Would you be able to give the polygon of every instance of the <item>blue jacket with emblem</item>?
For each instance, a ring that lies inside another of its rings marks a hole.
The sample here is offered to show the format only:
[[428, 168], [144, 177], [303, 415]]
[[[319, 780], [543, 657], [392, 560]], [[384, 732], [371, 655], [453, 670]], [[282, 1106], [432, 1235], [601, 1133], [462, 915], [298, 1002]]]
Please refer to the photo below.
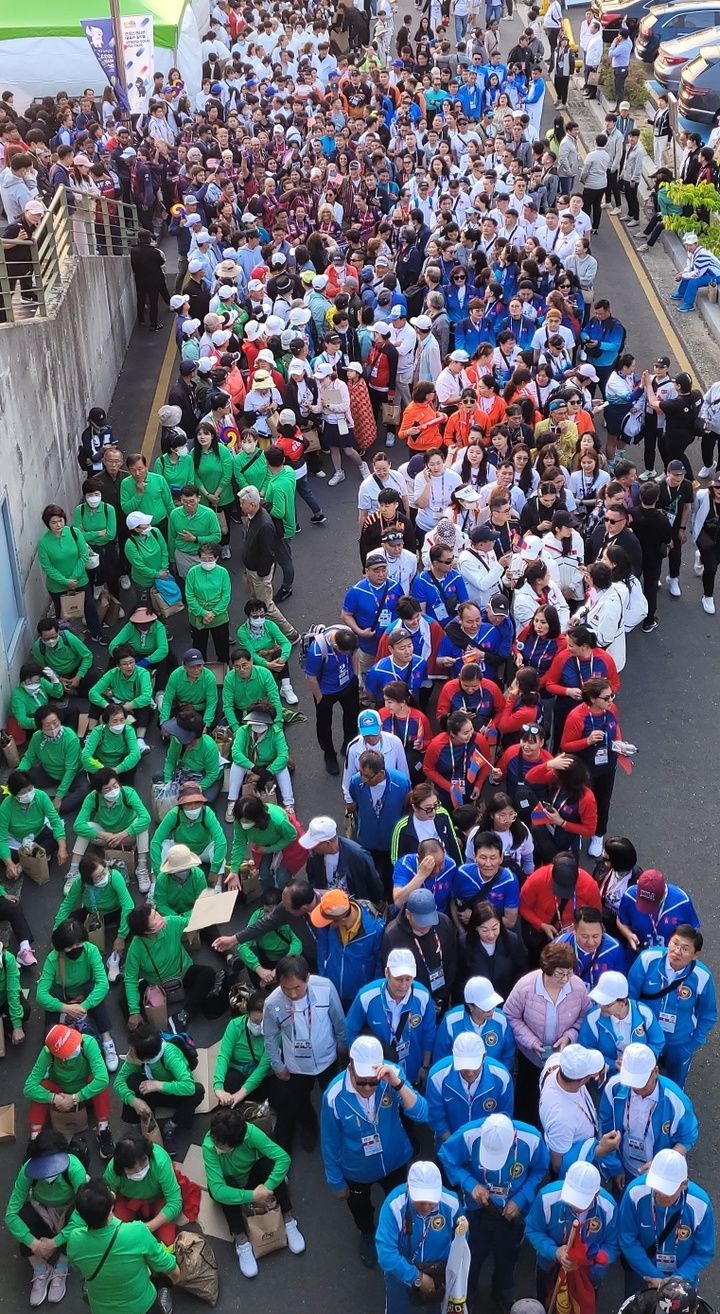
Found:
[[[661, 1206], [646, 1181], [646, 1175], [640, 1175], [625, 1189], [620, 1205], [620, 1229], [622, 1253], [630, 1268], [640, 1276], [661, 1279], [672, 1275], [681, 1277], [696, 1285], [700, 1274], [713, 1260], [715, 1248], [715, 1233], [713, 1209], [709, 1196], [691, 1181], [677, 1202], [667, 1206]], [[658, 1240], [666, 1226], [679, 1210], [680, 1217], [652, 1260], [647, 1252]]]
[[[526, 1237], [537, 1253], [539, 1266], [547, 1271], [556, 1264], [556, 1249], [569, 1241], [573, 1221], [578, 1217], [561, 1198], [562, 1181], [545, 1186], [535, 1198], [526, 1219]], [[619, 1252], [617, 1208], [611, 1196], [602, 1188], [579, 1226], [579, 1238], [587, 1246], [588, 1258], [592, 1259], [600, 1249], [607, 1254], [607, 1263], [602, 1265], [593, 1263], [588, 1270], [593, 1285], [599, 1286], [607, 1272], [608, 1266], [614, 1262]]]
[[[648, 1138], [652, 1135], [652, 1144], [648, 1146], [647, 1162], [662, 1149], [668, 1149], [679, 1143], [689, 1151], [698, 1139], [698, 1123], [691, 1101], [675, 1083], [666, 1077], [658, 1076], [656, 1091], [657, 1101], [651, 1114], [647, 1132]], [[602, 1133], [617, 1130], [621, 1132], [623, 1138], [619, 1151], [625, 1172], [633, 1172], [633, 1162], [637, 1162], [624, 1144], [628, 1126], [628, 1102], [633, 1093], [631, 1089], [621, 1083], [620, 1075], [616, 1074], [608, 1080], [602, 1094], [599, 1111], [600, 1128]]]
[[[578, 1043], [587, 1048], [598, 1048], [605, 1058], [612, 1076], [616, 1062], [621, 1056], [617, 1035], [613, 1025], [613, 1019], [602, 1015], [600, 1008], [596, 1006], [583, 1019], [578, 1036]], [[661, 1053], [665, 1039], [661, 1029], [649, 1005], [630, 1000], [631, 1019], [630, 1026], [630, 1043], [641, 1043], [650, 1047], [658, 1058]]]
[[440, 1060], [451, 1055], [454, 1039], [464, 1031], [472, 1031], [482, 1039], [489, 1058], [503, 1065], [509, 1071], [513, 1068], [516, 1050], [514, 1037], [508, 1020], [500, 1008], [495, 1008], [490, 1018], [479, 1027], [474, 1024], [466, 1004], [461, 1004], [449, 1010], [445, 1015], [438, 1028], [433, 1055], [433, 1063], [437, 1064]]
[[411, 1083], [415, 1082], [426, 1051], [432, 1053], [435, 1036], [435, 1009], [429, 991], [422, 984], [415, 982], [404, 1006], [396, 1030], [393, 1034], [391, 1012], [388, 1007], [387, 982], [382, 978], [371, 983], [358, 993], [346, 1017], [346, 1030], [348, 1047], [361, 1034], [371, 1034], [381, 1041], [386, 1060], [398, 1063]]
[[671, 984], [667, 971], [667, 951], [662, 945], [642, 950], [628, 974], [628, 981], [631, 998], [648, 1003], [665, 1035], [665, 1049], [686, 1049], [691, 1053], [704, 1044], [710, 1031], [717, 1021], [717, 1006], [714, 982], [709, 970], [701, 961], [695, 959], [691, 972], [681, 971], [668, 991], [663, 988]]
[[435, 1132], [441, 1136], [447, 1136], [465, 1126], [471, 1121], [484, 1118], [493, 1113], [504, 1113], [512, 1117], [514, 1094], [512, 1081], [509, 1073], [500, 1063], [484, 1058], [474, 1095], [469, 1096], [467, 1086], [454, 1066], [452, 1056], [435, 1064], [430, 1070], [427, 1083], [428, 1121]]
[[484, 1119], [480, 1119], [460, 1128], [443, 1143], [439, 1150], [439, 1157], [451, 1184], [463, 1192], [468, 1211], [482, 1208], [471, 1196], [476, 1185], [486, 1186], [498, 1208], [511, 1200], [522, 1213], [526, 1214], [549, 1170], [549, 1154], [541, 1133], [530, 1124], [514, 1121], [515, 1141], [502, 1168], [491, 1171], [484, 1168], [479, 1162], [480, 1133]]
[[[360, 1100], [349, 1082], [347, 1072], [343, 1072], [332, 1081], [323, 1096], [321, 1115], [321, 1148], [327, 1182], [334, 1191], [342, 1190], [347, 1181], [374, 1182], [408, 1163], [414, 1151], [401, 1121], [399, 1111], [403, 1107], [400, 1094], [386, 1082], [381, 1082], [375, 1092], [374, 1119], [369, 1119]], [[415, 1106], [403, 1112], [411, 1121], [427, 1122], [428, 1106], [422, 1095], [416, 1093]]]
[[381, 1207], [375, 1239], [379, 1265], [388, 1279], [409, 1287], [420, 1274], [419, 1264], [434, 1261], [447, 1261], [456, 1223], [461, 1213], [460, 1202], [453, 1192], [443, 1190], [438, 1205], [431, 1215], [420, 1217], [409, 1198], [407, 1187], [402, 1185], [390, 1193]]

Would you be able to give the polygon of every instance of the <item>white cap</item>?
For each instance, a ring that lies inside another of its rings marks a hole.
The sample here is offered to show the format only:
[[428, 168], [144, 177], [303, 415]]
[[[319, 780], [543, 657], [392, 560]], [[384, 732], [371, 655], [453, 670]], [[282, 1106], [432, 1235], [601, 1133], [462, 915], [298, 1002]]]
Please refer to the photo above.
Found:
[[506, 1161], [514, 1140], [515, 1130], [512, 1120], [506, 1114], [496, 1113], [489, 1116], [482, 1124], [478, 1155], [481, 1166], [487, 1170], [494, 1171], [500, 1170]]
[[457, 349], [450, 353], [449, 359], [454, 362], [468, 363], [470, 359], [469, 355], [464, 349]]
[[578, 1044], [569, 1044], [561, 1052], [559, 1065], [562, 1075], [569, 1080], [580, 1080], [601, 1073], [605, 1066], [605, 1059], [603, 1055], [598, 1049], [588, 1048]]
[[307, 373], [304, 362], [298, 359], [292, 359], [288, 366], [288, 375], [297, 378], [305, 377]]
[[485, 1046], [482, 1039], [475, 1032], [463, 1031], [458, 1034], [453, 1043], [452, 1052], [454, 1069], [460, 1071], [473, 1071], [481, 1067], [485, 1054]]
[[211, 236], [208, 231], [203, 228], [195, 235], [195, 242], [205, 244], [210, 243], [212, 240]]
[[541, 539], [535, 535], [528, 534], [523, 540], [519, 555], [523, 561], [529, 562], [538, 560], [541, 554], [543, 545]]
[[657, 1060], [653, 1051], [648, 1045], [634, 1042], [628, 1045], [623, 1052], [621, 1067], [619, 1073], [621, 1083], [632, 1089], [640, 1089], [646, 1085], [657, 1064]]
[[196, 318], [192, 318], [188, 319], [185, 319], [182, 324], [182, 331], [184, 336], [189, 337], [197, 331], [201, 325], [201, 321]]
[[272, 352], [269, 348], [262, 348], [257, 352], [256, 360], [262, 361], [273, 366], [275, 365], [275, 359]]
[[464, 987], [464, 998], [466, 1003], [474, 1005], [484, 1011], [489, 1011], [499, 1006], [503, 1001], [503, 997], [494, 990], [490, 981], [484, 977], [478, 976], [469, 978]]
[[578, 368], [577, 372], [583, 377], [595, 383], [599, 382], [599, 377], [593, 365], [588, 362], [581, 364]]
[[337, 824], [333, 819], [327, 816], [319, 816], [310, 820], [305, 834], [301, 836], [299, 842], [302, 847], [307, 850], [313, 849], [317, 844], [334, 839], [337, 835]]
[[289, 426], [291, 425], [295, 427], [297, 426], [296, 416], [293, 410], [289, 408], [285, 408], [280, 411], [278, 419], [280, 424]]
[[379, 1040], [373, 1036], [360, 1035], [352, 1044], [349, 1051], [356, 1075], [360, 1077], [374, 1077], [377, 1066], [383, 1063], [384, 1059], [382, 1046]]
[[248, 291], [252, 292], [257, 291], [263, 290], [264, 286], [261, 280], [257, 279], [251, 279], [248, 283]]
[[438, 1204], [442, 1194], [442, 1177], [439, 1169], [435, 1163], [427, 1161], [419, 1161], [412, 1164], [408, 1172], [407, 1183], [409, 1197], [413, 1202]]
[[684, 245], [693, 245], [698, 243], [698, 238], [696, 234], [692, 232], [688, 232], [683, 236], [682, 240]]
[[314, 377], [321, 379], [329, 377], [333, 372], [333, 367], [330, 363], [320, 362], [315, 366], [314, 373]]
[[599, 1005], [606, 1006], [620, 1000], [627, 999], [629, 992], [628, 981], [623, 973], [615, 971], [605, 971], [601, 976], [597, 984], [589, 993], [589, 998]]
[[409, 949], [393, 949], [388, 956], [386, 967], [389, 973], [394, 977], [407, 976], [416, 977], [417, 973], [417, 968], [414, 956]]
[[482, 500], [482, 495], [470, 485], [464, 485], [455, 489], [455, 495], [460, 501], [469, 505], [473, 505]]
[[383, 336], [389, 336], [391, 332], [390, 325], [383, 321], [378, 321], [371, 326], [371, 330], [373, 333], [377, 333]]
[[590, 1207], [601, 1186], [601, 1174], [594, 1164], [584, 1161], [576, 1161], [569, 1166], [561, 1187], [561, 1201], [583, 1211]]
[[660, 1150], [654, 1157], [646, 1176], [646, 1182], [649, 1188], [664, 1195], [673, 1196], [684, 1184], [688, 1178], [688, 1171], [686, 1158], [680, 1152], [670, 1149]]
[[422, 331], [429, 331], [432, 327], [432, 319], [427, 315], [421, 314], [410, 319], [410, 325]]
[[364, 367], [362, 363], [357, 361], [349, 361], [346, 366], [346, 373], [350, 371], [356, 371], [361, 375], [364, 371]]
[[202, 374], [207, 374], [211, 372], [213, 368], [213, 360], [209, 357], [205, 356], [198, 359], [197, 366], [198, 372]]
[[194, 213], [186, 216], [186, 225], [192, 227], [200, 226], [201, 229], [203, 221], [201, 215], [197, 213]]
[[188, 267], [189, 273], [193, 274], [205, 270], [206, 266], [204, 261], [197, 258], [193, 258], [189, 260]]
[[324, 275], [317, 275], [312, 279], [312, 287], [319, 291], [323, 291], [328, 282], [328, 276]]
[[126, 521], [127, 528], [132, 531], [140, 527], [152, 524], [152, 516], [138, 511], [134, 511], [127, 516]]
[[235, 287], [228, 284], [224, 284], [218, 288], [218, 296], [222, 299], [227, 299], [231, 297], [235, 294], [237, 289]]
[[183, 294], [174, 294], [170, 300], [170, 308], [177, 311], [189, 300], [188, 296]]
[[222, 346], [226, 344], [232, 335], [229, 330], [218, 330], [212, 333], [212, 343], [216, 346]]

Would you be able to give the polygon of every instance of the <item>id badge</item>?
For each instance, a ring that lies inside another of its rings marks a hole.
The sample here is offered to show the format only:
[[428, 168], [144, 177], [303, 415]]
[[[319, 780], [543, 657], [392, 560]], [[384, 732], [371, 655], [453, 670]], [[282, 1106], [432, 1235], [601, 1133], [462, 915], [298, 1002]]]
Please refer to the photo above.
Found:
[[642, 1162], [645, 1162], [646, 1157], [645, 1146], [645, 1142], [636, 1137], [632, 1137], [628, 1135], [625, 1139], [625, 1147], [628, 1153], [634, 1157], [640, 1157]]
[[364, 1156], [368, 1157], [379, 1154], [383, 1151], [380, 1138], [378, 1133], [375, 1133], [361, 1137]]
[[383, 608], [378, 618], [378, 627], [383, 629], [388, 628], [391, 622], [391, 616], [389, 608]]
[[439, 602], [434, 608], [435, 619], [442, 624], [448, 619], [449, 614], [445, 605], [443, 602]]
[[488, 1188], [490, 1197], [492, 1201], [502, 1207], [506, 1204], [509, 1196], [509, 1186], [498, 1184]]
[[395, 1048], [396, 1050], [397, 1062], [403, 1064], [406, 1062], [409, 1056], [410, 1048], [410, 1044], [409, 1040], [399, 1040], [396, 1044]]
[[308, 1040], [295, 1040], [293, 1044], [293, 1049], [294, 1057], [298, 1059], [306, 1059], [312, 1057], [312, 1051], [311, 1042]]
[[607, 745], [604, 745], [597, 748], [595, 755], [595, 766], [604, 766], [608, 764], [609, 757], [608, 752]]
[[661, 1011], [658, 1018], [659, 1024], [662, 1030], [667, 1033], [672, 1034], [674, 1033], [676, 1025], [677, 1015], [665, 1011]]
[[431, 994], [444, 988], [445, 984], [444, 970], [442, 966], [429, 970], [429, 981]]
[[341, 688], [349, 683], [350, 675], [349, 668], [345, 665], [343, 665], [338, 668], [338, 682]]
[[676, 1271], [677, 1261], [677, 1257], [675, 1253], [671, 1252], [658, 1252], [655, 1257], [655, 1266], [664, 1274], [671, 1274]]

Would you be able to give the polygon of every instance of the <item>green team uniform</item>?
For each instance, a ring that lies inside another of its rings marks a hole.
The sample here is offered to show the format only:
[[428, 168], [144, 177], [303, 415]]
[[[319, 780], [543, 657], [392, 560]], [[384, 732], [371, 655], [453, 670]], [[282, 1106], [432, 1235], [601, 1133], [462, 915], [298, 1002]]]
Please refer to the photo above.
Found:
[[157, 619], [147, 631], [142, 631], [133, 623], [128, 621], [114, 639], [110, 642], [108, 652], [113, 655], [119, 645], [127, 645], [131, 647], [137, 660], [144, 659], [154, 665], [168, 657], [169, 647], [166, 627]]
[[251, 1204], [253, 1196], [252, 1188], [247, 1190], [244, 1186], [257, 1159], [266, 1158], [272, 1161], [273, 1167], [264, 1185], [271, 1191], [285, 1181], [290, 1165], [290, 1156], [265, 1134], [249, 1122], [243, 1143], [228, 1153], [219, 1155], [209, 1132], [201, 1144], [209, 1195], [220, 1204], [234, 1205]]
[[44, 1079], [57, 1085], [61, 1092], [76, 1095], [79, 1103], [90, 1100], [108, 1086], [109, 1082], [107, 1069], [98, 1043], [91, 1035], [81, 1035], [81, 1052], [74, 1058], [59, 1062], [44, 1045], [24, 1085], [23, 1092], [25, 1098], [34, 1102], [51, 1104], [54, 1093], [41, 1084]]
[[258, 666], [254, 664], [248, 679], [238, 675], [234, 668], [228, 670], [223, 685], [223, 711], [225, 718], [232, 729], [237, 731], [244, 713], [258, 701], [269, 701], [276, 711], [276, 721], [282, 722], [282, 707], [276, 682], [271, 672], [266, 667]]
[[63, 630], [59, 632], [56, 646], [52, 647], [38, 636], [32, 647], [32, 657], [42, 666], [47, 666], [62, 678], [83, 677], [91, 668], [93, 661], [93, 653], [85, 643], [71, 630]]
[[90, 840], [96, 839], [98, 830], [115, 835], [127, 830], [129, 836], [136, 836], [149, 829], [151, 817], [148, 811], [135, 790], [129, 786], [121, 786], [121, 795], [115, 802], [111, 802], [99, 791], [91, 791], [85, 800], [75, 822], [76, 833]]
[[267, 851], [273, 853], [281, 850], [297, 839], [297, 832], [283, 809], [270, 803], [267, 808], [270, 818], [268, 827], [264, 829], [255, 826], [247, 830], [243, 829], [236, 820], [233, 824], [233, 839], [230, 863], [230, 871], [237, 872], [251, 845], [261, 846]]
[[[157, 1291], [150, 1279], [149, 1272], [172, 1272], [176, 1267], [175, 1256], [158, 1241], [142, 1221], [122, 1222], [114, 1220], [101, 1229], [75, 1228], [70, 1231], [67, 1243], [68, 1262], [79, 1270], [86, 1282], [91, 1314], [146, 1314], [156, 1300]], [[109, 1245], [114, 1229], [119, 1229], [119, 1235], [97, 1277], [90, 1281]]]
[[146, 476], [145, 491], [140, 495], [136, 490], [135, 480], [129, 475], [122, 480], [120, 487], [120, 498], [122, 513], [126, 517], [136, 510], [152, 517], [152, 525], [156, 526], [164, 522], [173, 510], [174, 506], [169, 487], [161, 475], [149, 471]]
[[56, 739], [47, 739], [41, 730], [36, 730], [28, 744], [19, 766], [19, 770], [30, 770], [38, 764], [57, 785], [56, 795], [62, 798], [68, 793], [80, 768], [81, 745], [78, 736], [70, 727], [63, 726], [61, 735]]
[[164, 1040], [160, 1058], [152, 1063], [148, 1063], [127, 1059], [122, 1064], [114, 1082], [114, 1089], [123, 1103], [130, 1104], [137, 1097], [127, 1083], [129, 1078], [141, 1072], [148, 1080], [163, 1082], [163, 1093], [170, 1096], [192, 1096], [195, 1092], [195, 1082], [187, 1061], [176, 1044]]
[[[219, 543], [221, 538], [221, 530], [216, 512], [209, 507], [199, 504], [194, 516], [189, 516], [182, 504], [173, 510], [168, 521], [168, 548], [172, 558], [177, 549], [195, 556], [199, 553], [200, 546], [204, 543]], [[194, 540], [186, 540], [179, 537], [182, 531], [188, 531], [195, 536]]]
[[282, 522], [282, 538], [287, 539], [292, 538], [296, 533], [297, 528], [296, 505], [296, 481], [294, 471], [286, 464], [270, 476], [265, 493], [265, 499], [268, 505], [267, 509], [273, 520]]
[[154, 472], [162, 477], [169, 487], [171, 494], [178, 495], [181, 488], [188, 484], [195, 484], [195, 473], [192, 453], [188, 452], [173, 462], [169, 453], [160, 455], [156, 460], [154, 466]]
[[114, 734], [106, 723], [100, 722], [90, 733], [85, 740], [81, 757], [81, 763], [84, 770], [92, 772], [105, 766], [121, 774], [138, 765], [141, 757], [141, 752], [134, 727], [126, 722], [122, 735]]
[[124, 978], [129, 1014], [138, 1014], [140, 1010], [139, 979], [144, 979], [148, 984], [159, 985], [164, 981], [184, 976], [192, 964], [190, 956], [182, 943], [182, 937], [188, 918], [173, 916], [167, 918], [165, 926], [152, 941], [135, 935], [127, 949]]
[[177, 881], [172, 874], [159, 872], [156, 879], [154, 893], [154, 905], [163, 916], [177, 915], [189, 916], [198, 897], [208, 888], [205, 876], [201, 867], [193, 867], [187, 880], [182, 884]]
[[10, 856], [8, 837], [12, 837], [19, 845], [26, 837], [36, 837], [43, 829], [47, 819], [53, 836], [57, 841], [65, 839], [65, 826], [48, 794], [41, 789], [35, 789], [34, 799], [26, 806], [20, 804], [16, 798], [8, 794], [0, 805], [0, 858], [6, 861]]
[[211, 450], [206, 452], [198, 448], [201, 452], [191, 481], [201, 489], [201, 500], [204, 505], [209, 505], [207, 494], [219, 493], [219, 507], [230, 506], [235, 499], [232, 485], [233, 475], [233, 456], [226, 446], [219, 444], [217, 453]]
[[210, 805], [204, 805], [200, 816], [195, 820], [188, 818], [182, 808], [177, 806], [169, 810], [153, 834], [150, 849], [152, 868], [158, 873], [161, 862], [162, 845], [167, 839], [171, 839], [173, 844], [186, 844], [195, 854], [202, 855], [209, 846], [213, 846], [211, 869], [215, 872], [220, 872], [224, 866], [227, 854], [227, 840], [216, 814]]
[[112, 668], [94, 685], [90, 688], [88, 695], [90, 702], [101, 707], [107, 706], [111, 703], [128, 704], [137, 709], [149, 706], [153, 697], [151, 677], [149, 671], [145, 667], [137, 666], [129, 677], [124, 676], [119, 667]]
[[176, 738], [172, 738], [166, 752], [164, 772], [164, 780], [169, 783], [175, 771], [189, 772], [200, 774], [199, 788], [203, 790], [213, 785], [221, 776], [224, 769], [220, 764], [218, 746], [212, 737], [204, 733], [193, 745], [183, 746]]
[[182, 1211], [182, 1204], [180, 1187], [174, 1172], [173, 1162], [166, 1150], [161, 1146], [153, 1144], [150, 1151], [148, 1174], [140, 1181], [133, 1181], [124, 1174], [117, 1174], [111, 1160], [105, 1169], [104, 1178], [112, 1191], [129, 1199], [157, 1200], [162, 1199], [164, 1203], [162, 1209], [170, 1222], [176, 1219]]
[[[229, 622], [229, 607], [231, 595], [231, 580], [228, 570], [217, 563], [212, 571], [206, 571], [199, 562], [188, 571], [185, 583], [189, 623], [196, 629], [211, 628]], [[207, 625], [203, 618], [205, 612], [214, 612], [212, 621]]]
[[195, 681], [190, 681], [184, 666], [180, 666], [170, 674], [166, 686], [164, 708], [169, 710], [176, 704], [190, 704], [203, 718], [206, 726], [210, 726], [214, 721], [218, 705], [218, 687], [213, 673], [204, 665]]
[[83, 537], [90, 548], [95, 551], [113, 542], [117, 535], [117, 518], [115, 508], [109, 503], [101, 501], [98, 507], [94, 509], [84, 501], [75, 507], [73, 515], [73, 526]]
[[[48, 954], [43, 966], [36, 993], [37, 1002], [46, 1012], [59, 1014], [64, 1011], [65, 1003], [83, 996], [83, 988], [92, 982], [92, 990], [83, 997], [83, 1007], [88, 1011], [103, 1001], [109, 992], [109, 984], [100, 950], [93, 944], [85, 941], [79, 959], [73, 960], [53, 949]], [[52, 993], [52, 989], [59, 989], [64, 997], [59, 999]]]
[[34, 731], [36, 727], [35, 718], [35, 712], [45, 706], [55, 698], [59, 699], [65, 696], [64, 687], [60, 681], [52, 681], [43, 676], [40, 680], [40, 689], [37, 694], [31, 693], [21, 684], [16, 687], [11, 694], [9, 710], [23, 729]]
[[108, 866], [109, 880], [107, 886], [86, 885], [78, 873], [59, 907], [53, 925], [53, 930], [77, 909], [82, 908], [88, 913], [98, 911], [105, 917], [120, 909], [120, 919], [117, 934], [119, 938], [127, 939], [128, 933], [127, 920], [135, 905], [124, 879], [120, 872]]
[[265, 1050], [264, 1040], [262, 1035], [256, 1037], [249, 1034], [247, 1027], [248, 1019], [246, 1014], [232, 1019], [227, 1026], [223, 1035], [212, 1081], [213, 1089], [222, 1090], [229, 1068], [238, 1071], [242, 1076], [245, 1089], [249, 1096], [272, 1072], [270, 1061]]
[[143, 588], [153, 587], [160, 572], [169, 570], [169, 556], [167, 544], [158, 528], [151, 527], [149, 533], [145, 535], [132, 533], [127, 540], [125, 546], [125, 554], [129, 564], [131, 577], [134, 583]]
[[16, 958], [7, 948], [3, 947], [0, 953], [0, 1013], [8, 1013], [13, 1029], [23, 1027], [23, 1004], [20, 974]]
[[261, 632], [253, 632], [248, 621], [238, 627], [236, 636], [239, 647], [247, 649], [252, 655], [254, 664], [262, 668], [267, 668], [267, 660], [263, 653], [276, 647], [281, 650], [276, 655], [285, 662], [289, 659], [292, 649], [292, 644], [272, 620], [266, 618]]
[[239, 491], [246, 486], [253, 486], [263, 495], [270, 475], [264, 453], [258, 448], [255, 453], [249, 454], [241, 451], [233, 457], [233, 473]]
[[66, 592], [69, 587], [69, 579], [75, 579], [74, 589], [82, 590], [88, 582], [87, 568], [88, 546], [81, 534], [66, 524], [59, 537], [49, 530], [40, 538], [37, 549], [39, 562], [45, 576], [45, 581], [49, 592], [57, 594]]
[[[249, 968], [255, 971], [262, 965], [255, 951], [256, 945], [261, 949], [266, 959], [275, 963], [285, 956], [303, 954], [302, 943], [289, 926], [284, 926], [275, 931], [271, 931], [256, 941], [239, 944], [236, 950], [238, 958]], [[253, 912], [248, 921], [249, 927], [266, 914], [264, 908], [260, 907]]]
[[64, 1247], [71, 1228], [77, 1224], [69, 1207], [74, 1203], [76, 1192], [87, 1180], [87, 1174], [80, 1160], [70, 1153], [67, 1169], [51, 1182], [43, 1179], [33, 1180], [28, 1178], [25, 1171], [31, 1160], [26, 1160], [16, 1178], [5, 1215], [5, 1223], [11, 1235], [21, 1244], [29, 1248], [36, 1239], [19, 1214], [26, 1204], [36, 1202], [43, 1207], [60, 1211], [68, 1211], [68, 1218], [63, 1228], [54, 1235], [59, 1248]]

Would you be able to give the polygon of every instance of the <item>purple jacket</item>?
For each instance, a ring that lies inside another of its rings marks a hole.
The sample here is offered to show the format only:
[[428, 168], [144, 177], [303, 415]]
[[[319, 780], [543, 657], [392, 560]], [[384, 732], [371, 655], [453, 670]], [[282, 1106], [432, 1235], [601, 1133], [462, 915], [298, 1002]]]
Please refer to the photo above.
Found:
[[[518, 1047], [527, 1059], [540, 1068], [545, 1060], [533, 1047], [544, 1042], [548, 1003], [544, 996], [535, 992], [536, 982], [543, 972], [539, 969], [522, 977], [513, 988], [502, 1009], [509, 1021]], [[570, 979], [570, 993], [560, 1003], [557, 1011], [558, 1039], [565, 1037], [571, 1042], [577, 1042], [579, 1025], [591, 1006], [586, 987], [576, 975]]]

